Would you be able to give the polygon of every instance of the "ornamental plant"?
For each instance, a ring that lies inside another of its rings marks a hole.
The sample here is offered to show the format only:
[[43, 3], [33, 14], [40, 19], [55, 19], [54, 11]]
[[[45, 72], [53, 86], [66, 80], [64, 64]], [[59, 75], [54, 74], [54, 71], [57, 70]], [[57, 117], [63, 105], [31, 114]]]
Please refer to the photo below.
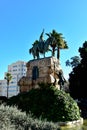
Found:
[[15, 105], [20, 109], [23, 111], [25, 111], [27, 113], [31, 112], [33, 115], [33, 116], [38, 118], [45, 119], [48, 121], [57, 122], [62, 121], [66, 122], [64, 121], [71, 121], [80, 119], [80, 110], [77, 104], [74, 100], [69, 94], [64, 92], [65, 91], [59, 90], [53, 86], [49, 84], [40, 84], [40, 88], [30, 90], [29, 92], [20, 94], [16, 96], [12, 97], [8, 99], [8, 103], [6, 104], [11, 105]]
[[30, 114], [27, 115], [25, 112], [21, 112], [21, 110], [18, 110], [17, 107], [13, 106], [15, 107], [4, 106], [3, 104], [1, 105], [0, 106], [0, 130], [60, 130], [60, 129], [58, 124], [55, 124], [51, 122], [47, 122], [46, 120], [42, 121], [39, 119], [40, 120], [31, 117], [33, 116]]

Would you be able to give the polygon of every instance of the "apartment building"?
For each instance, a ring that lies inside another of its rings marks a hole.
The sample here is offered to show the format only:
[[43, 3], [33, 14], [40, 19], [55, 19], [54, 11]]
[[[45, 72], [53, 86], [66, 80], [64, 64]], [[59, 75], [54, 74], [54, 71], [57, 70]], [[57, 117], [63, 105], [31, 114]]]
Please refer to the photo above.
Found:
[[3, 94], [5, 93], [3, 92], [7, 93], [5, 92], [6, 90], [6, 85], [7, 87], [6, 80], [0, 80], [0, 96], [7, 96]]
[[[26, 69], [27, 71], [26, 66], [26, 62], [22, 61], [18, 61], [13, 63], [9, 65], [8, 66], [8, 70], [6, 71], [12, 75], [12, 78], [9, 84], [8, 96], [11, 97], [18, 94], [20, 91], [20, 89], [18, 85], [17, 84], [17, 83], [21, 77], [26, 76]], [[1, 81], [0, 84], [0, 92], [1, 94], [0, 95], [5, 96], [7, 96], [7, 82], [5, 79]], [[5, 73], [6, 75], [6, 72]]]

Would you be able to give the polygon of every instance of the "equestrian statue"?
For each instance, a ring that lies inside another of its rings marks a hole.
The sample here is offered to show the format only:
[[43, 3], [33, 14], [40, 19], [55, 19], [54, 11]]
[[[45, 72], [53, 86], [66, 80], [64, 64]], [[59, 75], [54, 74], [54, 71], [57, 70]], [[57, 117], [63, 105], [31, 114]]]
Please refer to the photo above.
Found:
[[44, 32], [44, 28], [39, 38], [39, 40], [36, 40], [34, 43], [33, 45], [32, 43], [33, 47], [29, 49], [29, 53], [32, 54], [34, 59], [39, 59], [40, 58], [40, 54], [43, 54], [45, 59], [45, 53], [51, 49], [49, 49], [52, 39], [51, 41], [52, 37], [50, 37], [46, 40], [44, 40], [43, 36]]

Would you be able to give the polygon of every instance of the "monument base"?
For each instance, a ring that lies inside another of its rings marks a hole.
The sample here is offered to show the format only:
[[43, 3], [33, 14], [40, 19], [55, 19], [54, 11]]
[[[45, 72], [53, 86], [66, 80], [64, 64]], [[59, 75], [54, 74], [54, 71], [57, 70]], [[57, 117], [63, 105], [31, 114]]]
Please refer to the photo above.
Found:
[[47, 58], [37, 59], [31, 60], [26, 64], [27, 70], [26, 76], [21, 78], [18, 83], [18, 84], [20, 87], [20, 91], [22, 92], [26, 92], [33, 88], [36, 88], [40, 86], [37, 84], [42, 83], [49, 83], [55, 85], [55, 88], [56, 86], [59, 90], [60, 88], [60, 87], [58, 83], [59, 79], [59, 71], [63, 71], [62, 70], [60, 66], [59, 60], [55, 57], [45, 57]]

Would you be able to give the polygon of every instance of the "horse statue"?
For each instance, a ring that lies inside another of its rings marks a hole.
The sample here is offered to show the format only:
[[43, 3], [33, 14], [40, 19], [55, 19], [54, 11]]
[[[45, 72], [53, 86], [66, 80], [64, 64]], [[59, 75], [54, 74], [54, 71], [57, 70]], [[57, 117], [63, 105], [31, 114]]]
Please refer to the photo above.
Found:
[[50, 37], [46, 40], [43, 39], [44, 30], [43, 30], [39, 38], [39, 41], [37, 40], [34, 42], [33, 47], [29, 49], [29, 51], [30, 55], [32, 53], [34, 60], [35, 58], [39, 59], [41, 57], [38, 55], [43, 54], [44, 56], [45, 59], [45, 53], [50, 50], [49, 48], [52, 43], [53, 40], [51, 36], [48, 36]]
[[50, 50], [51, 49], [49, 49], [53, 39], [52, 38], [50, 35], [49, 38], [46, 40], [43, 39], [44, 29], [40, 36], [38, 46], [39, 53], [44, 55], [44, 59], [45, 57], [45, 53]]
[[34, 47], [30, 48], [29, 51], [30, 55], [32, 53], [34, 59], [37, 59], [35, 58], [39, 59], [39, 52], [35, 49], [34, 48]]

